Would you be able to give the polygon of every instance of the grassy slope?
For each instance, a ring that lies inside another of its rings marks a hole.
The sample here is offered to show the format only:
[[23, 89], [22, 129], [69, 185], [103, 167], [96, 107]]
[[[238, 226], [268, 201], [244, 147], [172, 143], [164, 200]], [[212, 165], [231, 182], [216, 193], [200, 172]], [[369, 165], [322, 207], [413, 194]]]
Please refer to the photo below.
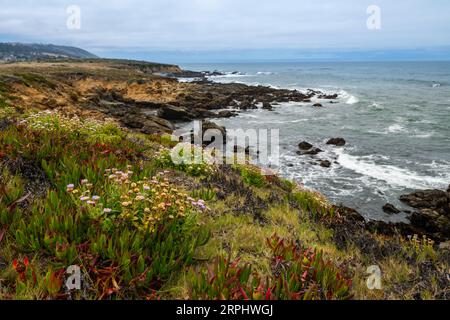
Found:
[[[259, 298], [257, 290], [242, 279], [238, 282], [230, 272], [244, 272], [247, 264], [251, 265], [256, 278], [268, 278], [274, 289], [278, 280], [274, 268], [274, 255], [283, 257], [281, 265], [295, 287], [304, 282], [312, 293], [302, 298], [343, 298], [349, 295], [337, 293], [342, 284], [335, 277], [352, 278], [351, 295], [357, 299], [448, 298], [447, 274], [449, 269], [448, 252], [437, 251], [429, 241], [421, 239], [388, 238], [357, 229], [319, 194], [304, 190], [278, 177], [263, 177], [251, 167], [174, 166], [162, 150], [172, 144], [165, 137], [140, 135], [124, 130], [113, 123], [64, 117], [58, 113], [36, 115], [36, 110], [26, 109], [24, 113], [18, 113], [12, 98], [7, 95], [8, 88], [0, 87], [0, 299], [68, 298], [62, 284], [65, 280], [64, 270], [68, 265], [79, 264], [86, 275], [83, 282], [85, 290], [72, 292], [74, 298], [96, 299], [115, 298], [216, 298], [214, 288], [203, 286], [200, 278], [215, 262], [216, 257], [239, 259], [240, 270], [231, 268], [220, 275], [233, 279], [225, 289], [218, 283], [214, 284], [224, 292], [232, 292], [224, 298], [244, 298], [237, 288], [243, 288], [248, 297]], [[309, 276], [308, 280], [300, 280], [309, 262], [294, 270], [297, 261], [286, 252], [282, 254], [270, 247], [266, 241], [275, 234], [286, 239], [297, 240], [303, 246], [323, 252], [327, 277]], [[366, 268], [378, 264], [382, 271], [382, 290], [369, 290], [366, 285]], [[314, 295], [315, 287], [330, 290], [331, 296]], [[278, 292], [273, 298], [294, 298]], [[199, 198], [205, 200], [207, 208], [198, 203]], [[79, 199], [86, 195], [92, 203]]]

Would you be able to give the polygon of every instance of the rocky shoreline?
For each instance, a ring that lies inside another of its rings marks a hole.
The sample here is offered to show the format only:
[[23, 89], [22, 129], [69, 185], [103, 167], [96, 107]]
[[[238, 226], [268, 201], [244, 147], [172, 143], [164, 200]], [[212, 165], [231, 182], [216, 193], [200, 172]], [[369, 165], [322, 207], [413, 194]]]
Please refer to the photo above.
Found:
[[[179, 124], [196, 119], [203, 120], [206, 127], [223, 129], [210, 119], [237, 117], [239, 112], [256, 109], [275, 110], [281, 103], [292, 102], [305, 103], [316, 109], [324, 106], [315, 99], [334, 101], [340, 97], [336, 94], [328, 95], [320, 91], [310, 90], [303, 92], [295, 90], [277, 89], [265, 86], [251, 86], [238, 83], [222, 84], [209, 81], [210, 76], [223, 75], [219, 72], [202, 72], [184, 71], [172, 66], [166, 70], [162, 66], [157, 69], [158, 73], [146, 66], [137, 66], [130, 62], [114, 62], [111, 73], [103, 74], [92, 73], [92, 61], [85, 66], [81, 63], [52, 65], [38, 64], [28, 67], [17, 66], [0, 79], [2, 87], [8, 87], [19, 103], [40, 109], [58, 109], [68, 113], [79, 113], [80, 108], [97, 116], [113, 118], [124, 126], [132, 130], [147, 134], [171, 133]], [[425, 235], [439, 242], [444, 242], [450, 240], [450, 186], [448, 191], [436, 190], [418, 191], [412, 194], [402, 196], [401, 200], [412, 208], [408, 213], [411, 224], [374, 221], [364, 223], [365, 227], [381, 233], [390, 234], [396, 232], [406, 235], [416, 234]], [[328, 160], [315, 158], [322, 150], [305, 141], [299, 143], [298, 155], [311, 157], [313, 164], [328, 168], [334, 164]], [[347, 142], [342, 138], [332, 138], [326, 142], [334, 147], [343, 147]], [[355, 210], [346, 208], [345, 213], [358, 221], [365, 220]], [[402, 211], [387, 203], [383, 210], [390, 214], [397, 214]], [[182, 83], [176, 78], [197, 78], [192, 83]], [[37, 68], [42, 68], [38, 73], [46, 76], [36, 76]]]
[[[382, 208], [384, 212], [390, 215], [394, 215], [402, 213], [407, 214], [410, 223], [390, 223], [382, 221], [366, 221], [361, 214], [354, 209], [345, 207], [343, 211], [357, 221], [361, 221], [366, 228], [384, 234], [391, 234], [399, 233], [405, 236], [415, 235], [425, 236], [437, 242], [446, 242], [450, 246], [450, 205], [450, 184], [447, 190], [419, 190], [409, 194], [400, 195], [399, 201], [410, 207], [410, 210], [400, 210], [388, 202]], [[314, 157], [321, 154], [321, 149], [306, 141], [299, 142], [297, 154], [301, 156], [307, 156], [311, 157], [311, 164], [328, 168], [332, 166], [332, 162]], [[331, 138], [325, 144], [340, 147], [346, 145], [345, 138]]]
[[133, 129], [139, 129], [144, 133], [159, 133], [172, 131], [177, 123], [198, 119], [227, 118], [236, 116], [239, 111], [256, 109], [260, 108], [268, 110], [272, 110], [282, 102], [310, 102], [313, 97], [328, 99], [322, 92], [311, 90], [305, 93], [295, 91], [278, 89], [262, 86], [250, 86], [243, 84], [223, 84], [206, 82], [201, 84], [195, 82], [195, 90], [185, 92], [178, 95], [176, 100], [166, 103], [133, 100], [125, 97], [125, 93], [118, 90], [97, 90], [91, 93], [85, 103], [85, 107], [118, 118], [124, 125]]

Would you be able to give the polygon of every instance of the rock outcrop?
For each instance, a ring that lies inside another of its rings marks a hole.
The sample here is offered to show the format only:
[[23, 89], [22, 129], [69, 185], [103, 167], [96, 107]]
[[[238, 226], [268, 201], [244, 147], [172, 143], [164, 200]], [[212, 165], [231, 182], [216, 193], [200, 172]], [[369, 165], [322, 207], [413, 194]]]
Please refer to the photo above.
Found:
[[165, 106], [159, 109], [157, 114], [160, 118], [168, 120], [177, 121], [187, 121], [191, 120], [195, 118], [194, 114], [188, 111], [184, 108], [171, 105], [165, 105]]
[[324, 151], [319, 148], [313, 147], [313, 148], [303, 151], [298, 151], [297, 154], [302, 155], [316, 155]]
[[346, 140], [342, 138], [332, 138], [326, 142], [328, 143], [326, 144], [330, 145], [341, 146], [345, 146], [346, 144]]
[[388, 214], [397, 214], [401, 212], [400, 210], [399, 210], [393, 205], [389, 203], [388, 203], [383, 206], [383, 211]]
[[299, 144], [298, 146], [300, 150], [305, 150], [303, 151], [309, 150], [314, 147], [313, 146], [313, 145], [305, 141], [304, 141], [300, 143]]
[[[425, 236], [439, 242], [445, 242], [450, 240], [450, 190], [445, 191], [441, 190], [423, 190], [400, 196], [401, 201], [415, 209], [408, 218], [411, 223], [389, 223], [381, 221], [374, 221], [368, 222], [366, 226], [370, 229], [385, 234], [392, 234], [397, 232], [405, 236], [410, 236], [416, 234], [420, 236]], [[398, 209], [395, 209], [393, 213], [397, 213]], [[389, 205], [389, 212], [392, 209]]]
[[441, 190], [424, 190], [401, 196], [400, 200], [416, 210], [411, 214], [410, 219], [412, 225], [417, 228], [424, 231], [424, 233], [430, 236], [430, 237], [442, 240], [450, 240], [450, 194], [449, 190], [445, 191]]

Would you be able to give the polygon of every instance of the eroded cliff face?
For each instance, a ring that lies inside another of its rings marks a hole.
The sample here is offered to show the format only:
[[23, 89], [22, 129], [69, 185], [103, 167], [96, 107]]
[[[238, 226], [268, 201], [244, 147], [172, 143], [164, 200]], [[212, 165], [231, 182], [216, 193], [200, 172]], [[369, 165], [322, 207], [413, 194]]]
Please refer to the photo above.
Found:
[[[175, 80], [157, 74], [162, 73], [176, 73], [181, 71], [178, 66], [152, 64], [111, 60], [92, 60], [83, 62], [78, 61], [35, 63], [17, 63], [0, 65], [0, 85], [11, 105], [24, 110], [31, 109], [57, 109], [65, 113], [98, 118], [109, 116], [121, 122], [126, 115], [139, 117], [141, 122], [148, 121], [147, 116], [151, 118], [151, 111], [146, 115], [144, 111], [157, 108], [162, 104], [170, 103], [176, 100], [181, 93], [187, 91], [186, 84], [179, 83]], [[170, 131], [171, 125], [154, 119], [164, 124], [155, 126], [153, 132]]]
[[[176, 122], [210, 118], [231, 117], [236, 116], [236, 110], [243, 110], [261, 108], [272, 110], [280, 102], [294, 101], [299, 102], [310, 102], [313, 96], [323, 97], [321, 92], [311, 90], [305, 93], [297, 91], [276, 89], [262, 86], [249, 86], [242, 84], [222, 84], [212, 83], [203, 75], [202, 81], [187, 83], [178, 82], [174, 76], [186, 74], [177, 66], [123, 60], [88, 60], [82, 61], [47, 62], [41, 63], [20, 63], [0, 65], [0, 83], [6, 90], [14, 105], [24, 109], [57, 109], [65, 113], [96, 118], [112, 117], [126, 127], [145, 133], [171, 132]], [[201, 76], [203, 73], [194, 73]]]

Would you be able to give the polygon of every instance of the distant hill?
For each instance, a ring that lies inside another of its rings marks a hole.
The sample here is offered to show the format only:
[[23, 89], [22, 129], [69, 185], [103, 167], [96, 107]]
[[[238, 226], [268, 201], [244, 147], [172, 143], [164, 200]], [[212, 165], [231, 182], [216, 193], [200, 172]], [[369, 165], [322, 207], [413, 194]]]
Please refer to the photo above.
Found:
[[64, 46], [60, 46], [49, 44], [34, 44], [12, 43], [0, 43], [0, 62], [32, 61], [42, 60], [63, 59], [71, 58], [76, 59], [97, 58], [97, 56], [85, 50], [76, 47]]

